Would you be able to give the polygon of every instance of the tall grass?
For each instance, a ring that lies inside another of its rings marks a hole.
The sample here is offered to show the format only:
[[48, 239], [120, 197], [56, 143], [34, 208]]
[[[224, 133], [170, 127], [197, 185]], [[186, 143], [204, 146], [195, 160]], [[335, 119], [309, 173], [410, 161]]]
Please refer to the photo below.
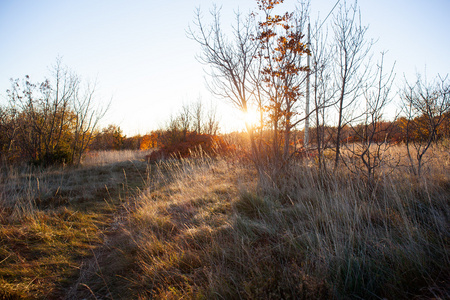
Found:
[[45, 193], [48, 188], [39, 171], [34, 171], [32, 167], [26, 166], [22, 166], [21, 168], [11, 167], [5, 167], [0, 170], [0, 221], [4, 222], [8, 221], [16, 221], [26, 217], [33, 217], [36, 209], [36, 199], [38, 199], [41, 193]]
[[285, 177], [256, 184], [256, 175], [249, 166], [230, 164], [223, 160], [204, 157], [189, 160], [165, 162], [156, 167], [160, 176], [148, 184], [149, 188], [141, 195], [131, 221], [131, 231], [139, 249], [140, 278], [134, 282], [142, 297], [167, 298], [223, 298], [227, 299], [348, 298], [376, 299], [381, 298], [409, 299], [414, 297], [449, 298], [450, 259], [448, 254], [450, 237], [449, 231], [450, 207], [449, 168], [442, 161], [438, 166], [429, 164], [430, 172], [421, 178], [410, 176], [405, 166], [378, 173], [376, 188], [369, 191], [363, 178], [344, 168], [337, 172], [324, 175], [315, 168], [313, 162], [299, 162], [292, 164]]
[[450, 298], [450, 232], [450, 161], [448, 149], [441, 145], [430, 150], [424, 174], [419, 178], [410, 174], [403, 147], [389, 149], [389, 156], [377, 170], [374, 187], [368, 190], [366, 177], [358, 173], [358, 168], [343, 167], [334, 173], [318, 171], [314, 160], [294, 161], [279, 178], [259, 178], [252, 166], [234, 161], [230, 158], [212, 158], [199, 153], [191, 159], [167, 160], [148, 165], [140, 159], [142, 153], [107, 154], [102, 158], [93, 158], [79, 168], [37, 170], [27, 169], [2, 169], [0, 180], [0, 297], [44, 298], [49, 297], [77, 299], [82, 298], [177, 299], [181, 298], [234, 299], [373, 299]]
[[[137, 161], [139, 170], [145, 172], [145, 167], [142, 169], [142, 162], [149, 151], [131, 150], [125, 150], [123, 151], [102, 151], [90, 152], [85, 155], [82, 160], [83, 168], [63, 167], [53, 167], [44, 169], [31, 166], [32, 165], [10, 165], [6, 164], [0, 165], [0, 219], [6, 217], [10, 220], [18, 220], [24, 217], [32, 217], [36, 211], [36, 207], [44, 201], [49, 202], [54, 202], [58, 199], [66, 198], [64, 194], [81, 194], [78, 198], [90, 198], [90, 194], [95, 193], [96, 190], [105, 186], [106, 176], [110, 173], [116, 174], [113, 169], [118, 170], [123, 175], [121, 163], [129, 161]], [[89, 176], [92, 180], [86, 181]]]

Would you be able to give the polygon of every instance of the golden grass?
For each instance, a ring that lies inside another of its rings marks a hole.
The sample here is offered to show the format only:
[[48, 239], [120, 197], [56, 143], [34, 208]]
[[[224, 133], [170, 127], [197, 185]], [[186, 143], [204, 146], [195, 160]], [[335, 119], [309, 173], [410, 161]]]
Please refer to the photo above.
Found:
[[199, 155], [191, 159], [169, 160], [148, 167], [141, 161], [88, 165], [78, 169], [50, 170], [43, 173], [12, 172], [9, 177], [2, 177], [2, 227], [0, 231], [0, 290], [5, 291], [0, 297], [90, 299], [308, 299], [353, 298], [374, 299], [449, 298], [450, 251], [450, 166], [448, 149], [442, 145], [430, 151], [423, 176], [418, 178], [410, 174], [403, 147], [391, 148], [384, 154], [400, 160], [393, 165], [389, 159], [377, 170], [374, 188], [368, 189], [365, 177], [358, 174], [356, 169], [342, 168], [334, 173], [318, 172], [313, 161], [293, 162], [283, 176], [259, 180], [251, 165]]
[[[68, 291], [80, 275], [82, 265], [97, 253], [99, 248], [108, 240], [108, 235], [116, 220], [118, 213], [131, 197], [136, 194], [135, 188], [143, 185], [146, 180], [146, 162], [120, 162], [107, 165], [76, 168], [56, 168], [39, 170], [28, 167], [2, 168], [0, 175], [0, 299], [53, 299], [64, 298]], [[132, 177], [129, 181], [127, 176]]]
[[0, 230], [0, 235], [2, 242], [0, 248], [0, 256], [2, 260], [0, 267], [0, 298], [12, 298], [41, 299], [53, 296], [66, 287], [71, 279], [76, 278], [78, 271], [78, 261], [83, 257], [90, 256], [93, 248], [103, 241], [98, 227], [100, 223], [95, 220], [98, 216], [94, 214], [83, 214], [66, 209], [62, 209], [51, 213], [37, 212], [32, 219], [22, 219], [19, 224], [3, 224]]
[[[443, 164], [431, 166], [427, 176], [417, 178], [407, 175], [407, 168], [398, 166], [393, 172], [378, 172], [376, 189], [367, 192], [364, 179], [344, 169], [334, 174], [322, 175], [308, 163], [293, 164], [286, 178], [277, 178], [276, 182], [260, 182], [258, 188], [256, 175], [249, 167], [229, 164], [222, 160], [204, 158], [163, 164], [158, 167], [160, 175], [139, 198], [136, 210], [131, 215], [131, 233], [138, 246], [140, 275], [133, 285], [142, 298], [170, 299], [185, 298], [265, 299], [296, 298], [374, 298], [449, 297], [447, 279], [450, 274], [449, 241], [450, 192], [448, 182], [449, 169]], [[433, 167], [441, 171], [439, 180], [434, 180]]]

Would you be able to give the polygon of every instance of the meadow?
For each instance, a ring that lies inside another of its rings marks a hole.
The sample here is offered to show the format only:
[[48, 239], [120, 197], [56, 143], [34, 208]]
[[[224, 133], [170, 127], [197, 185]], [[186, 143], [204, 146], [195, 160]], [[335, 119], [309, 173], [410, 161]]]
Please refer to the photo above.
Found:
[[283, 178], [260, 180], [250, 161], [226, 156], [211, 157], [200, 152], [190, 158], [168, 159], [149, 164], [144, 159], [146, 153], [140, 151], [88, 153], [80, 167], [36, 169], [29, 167], [2, 167], [0, 175], [0, 299], [319, 299], [444, 299], [450, 297], [449, 221], [450, 217], [450, 150], [447, 144], [441, 142], [429, 151], [422, 176], [418, 177], [410, 173], [403, 144], [390, 148], [386, 155], [391, 156], [377, 170], [374, 187], [368, 189], [364, 177], [343, 165], [334, 172], [320, 172], [314, 157], [293, 160]]

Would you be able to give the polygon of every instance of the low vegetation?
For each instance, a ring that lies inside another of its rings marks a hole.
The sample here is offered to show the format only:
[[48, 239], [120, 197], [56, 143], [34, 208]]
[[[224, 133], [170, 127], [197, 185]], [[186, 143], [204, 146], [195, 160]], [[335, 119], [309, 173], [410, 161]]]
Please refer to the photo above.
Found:
[[105, 244], [114, 232], [114, 224], [120, 220], [121, 210], [135, 191], [147, 181], [145, 177], [147, 165], [141, 161], [111, 161], [115, 155], [109, 155], [110, 162], [106, 165], [106, 154], [100, 164], [94, 162], [93, 158], [85, 158], [91, 164], [81, 167], [37, 169], [30, 166], [1, 168], [0, 178], [0, 299], [56, 299], [63, 298], [80, 276], [80, 269], [98, 254], [100, 246]]
[[[33, 171], [29, 168], [2, 170], [0, 284], [1, 298], [22, 298], [117, 299], [242, 298], [246, 299], [327, 298], [445, 298], [449, 296], [448, 278], [450, 274], [449, 239], [450, 199], [448, 150], [443, 143], [430, 151], [425, 174], [420, 178], [408, 171], [408, 164], [393, 169], [386, 165], [381, 166], [373, 189], [368, 189], [366, 180], [345, 167], [334, 173], [321, 174], [314, 157], [298, 159], [289, 166], [289, 176], [266, 182], [255, 180], [257, 173], [247, 162], [225, 157], [212, 158], [199, 152], [194, 157], [164, 160], [147, 166], [142, 152], [139, 160], [117, 162], [118, 153], [98, 154], [84, 160], [91, 162], [82, 167]], [[392, 156], [406, 162], [404, 145], [389, 149]]]
[[[393, 298], [398, 299], [448, 297], [449, 256], [449, 239], [448, 228], [450, 214], [448, 180], [450, 175], [448, 165], [434, 164], [427, 176], [419, 179], [399, 168], [394, 172], [380, 176], [375, 190], [368, 192], [364, 181], [344, 169], [333, 175], [322, 176], [315, 168], [307, 165], [312, 161], [301, 161], [291, 166], [290, 177], [283, 178], [278, 187], [267, 181], [258, 188], [254, 179], [257, 174], [242, 165], [229, 164], [224, 160], [213, 160], [204, 158], [200, 160], [176, 161], [159, 165], [171, 176], [161, 176], [139, 197], [136, 210], [131, 214], [132, 234], [138, 245], [140, 276], [135, 284], [141, 298], [151, 297], [164, 299], [193, 298], [257, 299], [320, 298]], [[439, 160], [449, 162], [448, 157], [441, 156]]]

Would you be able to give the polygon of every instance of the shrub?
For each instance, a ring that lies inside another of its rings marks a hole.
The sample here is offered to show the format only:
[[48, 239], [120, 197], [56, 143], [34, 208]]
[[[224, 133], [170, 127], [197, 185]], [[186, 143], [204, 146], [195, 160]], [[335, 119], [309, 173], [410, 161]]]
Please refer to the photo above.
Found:
[[[149, 155], [146, 156], [147, 161], [152, 162], [161, 159], [172, 157], [183, 158], [190, 157], [196, 150], [200, 150], [201, 152], [211, 156], [214, 156], [218, 154], [228, 154], [234, 152], [234, 147], [224, 141], [222, 137], [214, 135], [204, 134], [199, 134], [195, 132], [188, 132], [185, 136], [175, 140], [171, 140], [167, 143], [163, 143], [159, 142], [158, 144], [162, 144], [159, 150], [153, 152]], [[164, 133], [160, 138], [162, 140], [164, 137]]]

